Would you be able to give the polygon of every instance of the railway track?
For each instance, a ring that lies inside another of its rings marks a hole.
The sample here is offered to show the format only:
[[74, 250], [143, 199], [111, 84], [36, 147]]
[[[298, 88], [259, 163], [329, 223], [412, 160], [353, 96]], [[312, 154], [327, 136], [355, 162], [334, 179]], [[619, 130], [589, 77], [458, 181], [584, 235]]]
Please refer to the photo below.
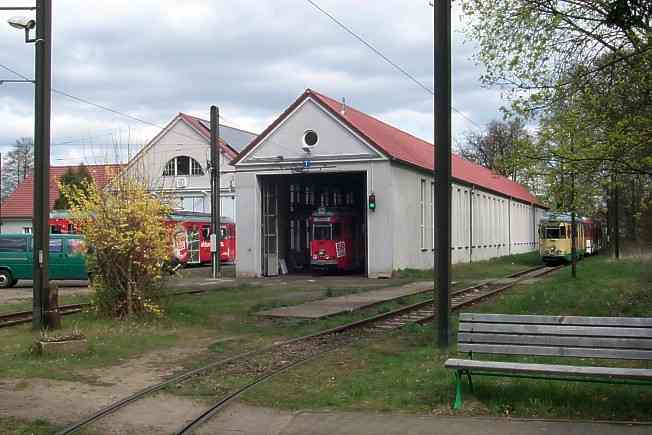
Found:
[[[0, 328], [15, 326], [32, 322], [32, 310], [28, 311], [24, 311], [16, 312], [0, 315]], [[58, 309], [61, 315], [68, 315], [78, 313], [92, 305], [91, 303], [82, 303], [76, 304], [60, 305]], [[193, 290], [189, 291], [174, 292], [164, 295], [166, 296], [174, 296], [185, 295], [202, 294], [206, 293], [206, 290]]]
[[[0, 328], [8, 327], [32, 322], [32, 310], [28, 311], [23, 311], [0, 315]], [[90, 303], [83, 303], [81, 304], [76, 304], [60, 305], [58, 309], [61, 315], [68, 315], [80, 312], [91, 305]]]
[[[57, 433], [57, 435], [65, 435], [70, 434], [146, 396], [170, 386], [210, 374], [219, 379], [229, 376], [246, 374], [255, 375], [253, 380], [222, 396], [219, 400], [176, 431], [175, 434], [190, 434], [240, 395], [259, 384], [292, 368], [356, 341], [374, 338], [413, 323], [424, 323], [430, 321], [434, 316], [432, 305], [434, 300], [430, 299], [384, 313], [309, 335], [270, 345], [222, 360], [210, 364], [181, 374], [161, 383], [146, 388], [108, 406]], [[486, 282], [455, 291], [451, 295], [451, 309], [457, 310], [491, 296], [511, 287], [524, 280], [545, 275], [559, 268], [542, 266], [525, 270], [509, 276], [505, 279]]]

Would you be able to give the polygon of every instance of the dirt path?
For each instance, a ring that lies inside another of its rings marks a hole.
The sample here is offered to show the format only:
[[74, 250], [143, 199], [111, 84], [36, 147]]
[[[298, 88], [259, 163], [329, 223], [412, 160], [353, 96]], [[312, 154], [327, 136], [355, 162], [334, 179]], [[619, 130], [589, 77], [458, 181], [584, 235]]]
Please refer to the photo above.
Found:
[[[0, 414], [30, 421], [37, 419], [42, 419], [58, 424], [70, 424], [115, 401], [153, 384], [160, 382], [181, 368], [180, 362], [205, 350], [207, 346], [216, 341], [216, 337], [204, 337], [186, 341], [181, 345], [171, 349], [153, 351], [119, 365], [108, 367], [79, 371], [79, 375], [86, 379], [95, 379], [92, 385], [84, 382], [64, 381], [45, 379], [0, 379]], [[123, 409], [91, 426], [91, 430], [101, 434], [153, 434], [166, 433], [175, 428], [202, 409], [202, 405], [194, 401], [163, 393], [160, 393]]]

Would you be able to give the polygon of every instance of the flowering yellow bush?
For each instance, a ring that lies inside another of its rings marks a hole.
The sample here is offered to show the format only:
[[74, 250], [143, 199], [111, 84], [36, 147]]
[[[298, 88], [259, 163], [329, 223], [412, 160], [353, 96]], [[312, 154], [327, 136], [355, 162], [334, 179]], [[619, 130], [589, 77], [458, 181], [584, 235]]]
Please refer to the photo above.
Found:
[[156, 303], [159, 298], [162, 275], [161, 265], [169, 259], [171, 254], [170, 229], [165, 223], [166, 216], [171, 212], [170, 208], [148, 192], [140, 182], [126, 177], [118, 177], [104, 189], [99, 189], [93, 182], [82, 185], [61, 185], [60, 189], [70, 205], [71, 219], [86, 240], [89, 247], [88, 258], [89, 269], [96, 292], [98, 310], [103, 314], [122, 317], [145, 312], [160, 314], [161, 310]]

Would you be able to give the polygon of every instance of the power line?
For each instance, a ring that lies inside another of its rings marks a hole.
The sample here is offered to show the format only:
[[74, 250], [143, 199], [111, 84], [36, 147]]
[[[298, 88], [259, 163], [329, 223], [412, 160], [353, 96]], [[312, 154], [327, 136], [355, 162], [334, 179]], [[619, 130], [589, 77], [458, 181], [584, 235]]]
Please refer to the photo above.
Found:
[[[82, 103], [101, 109], [146, 125], [157, 128], [163, 132], [166, 128], [156, 124], [131, 115], [91, 101], [81, 97], [76, 96], [60, 90], [52, 88], [52, 92]], [[14, 70], [6, 65], [0, 64], [0, 67], [26, 80], [31, 80], [26, 76], [17, 71]], [[190, 136], [176, 132], [174, 133], [190, 139], [195, 139]]]
[[[427, 86], [398, 64], [390, 59], [389, 57], [346, 25], [333, 15], [325, 10], [312, 0], [305, 0], [311, 5], [320, 12], [328, 17], [332, 21], [345, 31], [355, 38], [390, 65], [396, 69], [413, 82], [430, 94], [434, 96], [435, 94], [433, 90]], [[451, 106], [451, 109], [476, 127], [481, 129], [484, 128], [455, 107]]]

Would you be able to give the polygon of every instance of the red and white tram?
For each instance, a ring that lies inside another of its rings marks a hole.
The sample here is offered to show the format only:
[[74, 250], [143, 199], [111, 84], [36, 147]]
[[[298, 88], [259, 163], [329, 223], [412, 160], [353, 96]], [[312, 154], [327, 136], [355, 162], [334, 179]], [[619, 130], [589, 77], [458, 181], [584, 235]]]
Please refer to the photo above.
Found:
[[[184, 265], [201, 264], [210, 263], [211, 259], [210, 242], [210, 215], [205, 213], [187, 212], [177, 212], [169, 216], [167, 223], [173, 227], [173, 240], [174, 260]], [[236, 237], [235, 222], [227, 217], [221, 217], [220, 221], [221, 233], [219, 256], [221, 263], [234, 264], [236, 259]]]
[[[166, 221], [166, 225], [170, 226], [172, 230], [173, 263], [179, 263], [185, 265], [210, 263], [211, 259], [210, 244], [210, 214], [204, 213], [178, 211], [170, 215]], [[236, 259], [236, 235], [235, 222], [227, 217], [220, 217], [221, 237], [219, 252], [220, 263], [234, 264]], [[65, 234], [77, 232], [66, 211], [53, 211], [50, 215], [49, 223], [51, 234]]]
[[359, 219], [356, 213], [349, 208], [343, 207], [339, 208], [319, 208], [310, 215], [309, 222], [311, 234], [310, 250], [311, 260], [311, 269], [316, 270], [343, 271], [352, 271], [360, 268], [363, 256], [360, 238], [361, 231]]

